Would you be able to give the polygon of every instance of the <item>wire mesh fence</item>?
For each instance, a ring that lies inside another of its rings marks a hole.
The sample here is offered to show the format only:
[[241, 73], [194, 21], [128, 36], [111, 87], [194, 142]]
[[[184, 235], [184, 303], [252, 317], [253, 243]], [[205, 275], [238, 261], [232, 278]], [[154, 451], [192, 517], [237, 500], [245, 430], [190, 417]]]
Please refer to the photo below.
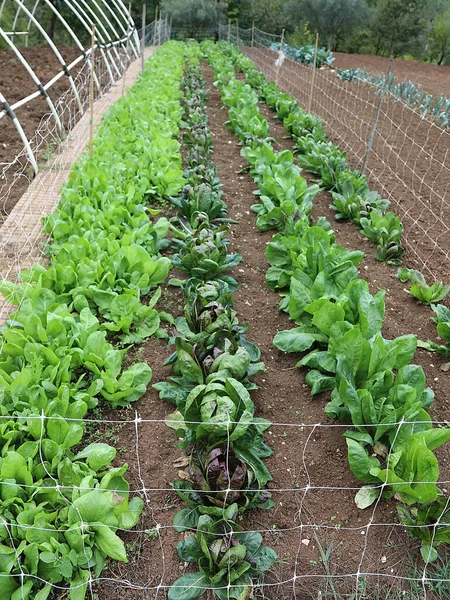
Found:
[[[379, 111], [381, 88], [357, 77], [350, 82], [341, 81], [333, 68], [319, 68], [312, 80], [312, 68], [284, 56], [279, 61], [280, 53], [270, 49], [272, 43], [280, 43], [281, 37], [267, 34], [256, 29], [244, 30], [234, 27], [220, 26], [220, 37], [238, 45], [272, 81], [276, 81], [283, 90], [289, 92], [306, 111], [312, 98], [311, 111], [323, 119], [329, 138], [348, 154], [348, 159], [352, 168], [361, 169], [373, 133], [373, 138], [364, 171], [370, 184], [391, 202], [393, 211], [400, 216], [404, 225], [403, 242], [408, 251], [406, 259], [413, 266], [438, 279], [450, 280], [449, 250], [450, 246], [450, 130], [437, 124], [431, 116], [397, 98], [393, 93], [386, 91]], [[376, 119], [378, 124], [373, 132]]]
[[[405, 536], [404, 527], [380, 500], [386, 484], [378, 485], [379, 495], [372, 509], [365, 513], [345, 512], [344, 507], [351, 504], [359, 487], [334, 480], [331, 474], [342, 470], [342, 431], [348, 426], [297, 419], [287, 422], [274, 422], [267, 434], [278, 441], [281, 454], [285, 446], [298, 449], [295, 456], [286, 457], [286, 486], [270, 485], [276, 512], [251, 516], [246, 532], [261, 533], [278, 551], [280, 559], [275, 568], [256, 585], [252, 593], [254, 598], [351, 598], [355, 600], [378, 598], [433, 598], [430, 586], [441, 586], [443, 597], [450, 597], [450, 578], [434, 574], [427, 562], [412, 574], [405, 563], [405, 550], [417, 550], [417, 544]], [[104, 416], [84, 420], [101, 436], [114, 434], [117, 447], [123, 438], [128, 442], [121, 456], [129, 462], [130, 493], [142, 497], [145, 507], [139, 526], [131, 532], [118, 529], [125, 537], [133, 561], [131, 569], [117, 564], [110, 566], [104, 577], [89, 571], [88, 598], [164, 599], [175, 577], [187, 568], [176, 555], [172, 522], [173, 514], [181, 505], [168, 481], [180, 472], [169, 450], [167, 419], [154, 417], [159, 400], [153, 390], [139, 413], [125, 412], [116, 417]], [[367, 165], [369, 180], [389, 198], [405, 222], [405, 243], [420, 265], [435, 275], [441, 262], [448, 259], [448, 206], [449, 198], [448, 133], [392, 97], [383, 106], [373, 148]], [[348, 151], [350, 161], [356, 168], [364, 158], [378, 105], [378, 92], [362, 82], [344, 84], [333, 72], [323, 70], [316, 73], [312, 111], [323, 117], [331, 138]], [[243, 30], [221, 26], [219, 37], [238, 44], [266, 74], [306, 106], [311, 88], [311, 69], [287, 59], [279, 69], [275, 64], [278, 55], [267, 47], [280, 39], [255, 29]], [[42, 256], [39, 218], [30, 230], [25, 221], [17, 221], [14, 217], [3, 224], [0, 241], [2, 277], [15, 279], [19, 271], [36, 261], [36, 252]], [[40, 187], [41, 194], [65, 181], [72, 163], [53, 117], [47, 116], [32, 141], [36, 155], [45, 158], [52, 154], [52, 162]], [[16, 183], [33, 179], [25, 151], [2, 171], [1, 196], [7, 198]], [[68, 133], [72, 131], [79, 118], [77, 102], [68, 91], [55, 105]], [[147, 45], [158, 45], [170, 37], [186, 35], [184, 31], [170, 30], [166, 20], [147, 28], [145, 38]], [[35, 203], [35, 189], [26, 201], [24, 211], [42, 216], [53, 209], [55, 198], [45, 205]], [[78, 75], [83, 107], [89, 103], [89, 73], [85, 67]], [[334, 448], [322, 469], [315, 463], [318, 446], [325, 440]], [[99, 56], [95, 69], [106, 90], [110, 85], [107, 69]], [[36, 441], [43, 469], [46, 465], [42, 434], [44, 426]], [[443, 469], [438, 485], [445, 490], [450, 484], [448, 465]], [[64, 598], [70, 590], [59, 584], [51, 584], [51, 591]], [[277, 507], [289, 506], [290, 520], [278, 519]], [[76, 149], [68, 139], [69, 150], [75, 155], [87, 141], [84, 135]], [[64, 502], [70, 486], [54, 485]], [[8, 535], [18, 524], [2, 520], [1, 525]], [[48, 532], [48, 526], [22, 525], [22, 529]], [[317, 521], [317, 505], [330, 516], [327, 520]], [[376, 548], [388, 548], [385, 554], [376, 554], [369, 542], [377, 538]], [[52, 418], [43, 415], [30, 418], [42, 423]], [[232, 597], [233, 584], [223, 590], [225, 597]], [[20, 549], [12, 544], [16, 559], [21, 564]], [[77, 527], [82, 532], [87, 525], [82, 519]], [[52, 527], [52, 535], [66, 532]], [[447, 425], [445, 421], [434, 421], [434, 426]], [[24, 583], [29, 576], [24, 570], [21, 574]], [[110, 488], [110, 492], [119, 494], [121, 489]], [[11, 416], [0, 416], [0, 421], [9, 420]], [[85, 483], [84, 492], [94, 490]], [[42, 583], [47, 585], [48, 579], [39, 576]], [[90, 124], [86, 118], [83, 126], [86, 130]], [[210, 36], [204, 31], [197, 36]], [[23, 483], [17, 487], [31, 487]]]
[[[381, 483], [377, 486], [378, 497], [371, 509], [361, 512], [350, 508], [360, 487], [345, 482], [339, 483], [330, 473], [337, 475], [342, 468], [343, 457], [334, 452], [322, 470], [314, 462], [324, 439], [328, 445], [338, 440], [348, 426], [296, 421], [273, 424], [268, 431], [270, 442], [278, 451], [285, 452], [282, 442], [299, 450], [286, 461], [286, 474], [277, 472], [276, 480], [285, 479], [285, 486], [270, 484], [270, 493], [275, 505], [271, 511], [246, 512], [246, 534], [261, 534], [265, 542], [276, 550], [280, 561], [253, 586], [253, 597], [261, 600], [321, 598], [327, 597], [360, 600], [388, 598], [414, 600], [435, 599], [433, 588], [440, 587], [443, 599], [450, 593], [450, 578], [444, 573], [437, 573], [427, 560], [414, 568], [407, 555], [417, 550], [417, 543], [407, 537], [392, 508], [381, 498], [386, 486]], [[102, 576], [97, 576], [92, 568], [87, 584], [87, 599], [165, 599], [175, 579], [189, 567], [176, 555], [175, 543], [184, 537], [173, 530], [173, 519], [175, 512], [184, 507], [170, 483], [174, 478], [188, 475], [178, 466], [183, 453], [170, 452], [174, 440], [167, 427], [170, 419], [148, 418], [149, 410], [144, 407], [141, 413], [130, 410], [114, 416], [84, 419], [85, 423], [99, 440], [106, 440], [112, 431], [123, 445], [114, 463], [114, 469], [129, 462], [126, 476], [130, 486], [126, 493], [142, 499], [144, 508], [138, 524], [132, 531], [120, 526], [116, 530], [125, 540], [131, 565], [112, 563]], [[58, 419], [42, 415], [34, 417], [41, 432], [35, 443], [45, 477], [44, 492], [61, 495], [61, 504], [73, 505], [79, 486], [57, 482], [51, 474], [47, 460], [49, 423]], [[2, 518], [1, 526], [9, 533], [9, 540], [17, 539], [17, 532], [56, 537], [67, 532], [67, 525], [17, 520], [10, 514], [10, 520]], [[22, 489], [27, 495], [44, 494], [41, 484], [2, 481], [3, 492], [9, 486], [15, 492]], [[92, 528], [92, 521], [80, 514], [70, 530], [83, 532]], [[62, 596], [70, 590], [63, 583], [51, 583], [50, 591]], [[23, 570], [23, 584], [32, 579], [48, 585], [46, 576], [32, 575]], [[98, 486], [85, 481], [81, 486], [83, 495], [98, 491]], [[125, 491], [118, 485], [109, 485], [107, 493], [120, 495]], [[12, 546], [19, 566], [25, 562], [13, 541]], [[224, 588], [225, 598], [233, 598], [233, 583]], [[215, 491], [194, 488], [196, 494], [214, 496]], [[441, 487], [448, 487], [450, 481], [444, 475], [438, 483]], [[146, 397], [153, 410], [158, 400]], [[226, 497], [218, 503], [225, 508], [230, 504]], [[450, 524], [443, 520], [438, 524], [444, 528]], [[253, 490], [243, 488], [238, 491], [244, 494]], [[13, 418], [1, 416], [0, 423]], [[0, 582], [8, 576], [0, 572]], [[65, 422], [79, 422], [66, 417]], [[403, 421], [398, 427], [408, 425]]]

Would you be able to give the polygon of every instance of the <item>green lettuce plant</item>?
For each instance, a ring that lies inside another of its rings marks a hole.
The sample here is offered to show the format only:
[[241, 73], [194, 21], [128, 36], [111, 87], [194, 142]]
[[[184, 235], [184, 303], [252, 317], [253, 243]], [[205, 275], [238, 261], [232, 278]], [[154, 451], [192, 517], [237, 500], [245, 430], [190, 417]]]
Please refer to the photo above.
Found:
[[433, 303], [440, 302], [444, 299], [450, 290], [450, 285], [444, 286], [442, 281], [435, 281], [432, 285], [428, 285], [423, 275], [419, 271], [412, 269], [402, 268], [397, 271], [398, 278], [404, 283], [410, 280], [411, 284], [410, 290], [404, 290], [408, 293], [424, 304], [429, 305]]

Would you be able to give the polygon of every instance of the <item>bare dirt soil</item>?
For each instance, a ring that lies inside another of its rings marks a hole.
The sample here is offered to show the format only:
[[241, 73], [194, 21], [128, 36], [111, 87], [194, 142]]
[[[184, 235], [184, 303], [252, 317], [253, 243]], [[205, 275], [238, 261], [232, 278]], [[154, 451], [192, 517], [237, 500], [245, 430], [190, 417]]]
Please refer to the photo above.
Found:
[[[405, 80], [409, 80], [422, 86], [425, 92], [438, 96], [442, 94], [447, 97], [450, 97], [450, 67], [414, 61], [398, 59], [394, 59], [392, 65], [392, 71], [399, 81]], [[389, 58], [373, 55], [353, 54], [334, 52], [335, 60], [332, 65], [333, 68], [346, 69], [353, 69], [360, 68], [364, 69], [370, 73], [386, 73], [388, 66]]]
[[[6, 116], [0, 120], [0, 222], [9, 213], [28, 186], [33, 176], [33, 171], [26, 158], [19, 159], [15, 165], [2, 174], [5, 164], [13, 161], [23, 150], [23, 144], [17, 131], [10, 117]], [[10, 51], [0, 51], [0, 90], [10, 105], [35, 92], [37, 88], [31, 77], [15, 55]], [[40, 80], [43, 86], [61, 70], [61, 65], [52, 50], [48, 47], [21, 48], [21, 52]], [[50, 113], [49, 105], [43, 97], [38, 97], [27, 104], [17, 109], [16, 115], [28, 139], [33, 138], [44, 116]], [[60, 96], [69, 89], [69, 82], [67, 77], [63, 76], [49, 89], [49, 95], [53, 102], [57, 101]], [[78, 48], [59, 48], [64, 60], [69, 63], [81, 54]], [[38, 155], [38, 159], [45, 160], [49, 147], [44, 143]], [[76, 66], [71, 73], [75, 77], [79, 71], [80, 67]]]
[[[244, 263], [232, 272], [239, 284], [235, 305], [240, 322], [251, 324], [248, 336], [261, 350], [267, 371], [256, 378], [260, 389], [252, 393], [257, 415], [274, 422], [265, 438], [274, 451], [267, 463], [273, 477], [271, 484], [275, 508], [267, 512], [253, 511], [245, 514], [244, 528], [262, 531], [266, 543], [277, 550], [279, 560], [253, 596], [260, 599], [307, 600], [321, 598], [350, 598], [358, 586], [361, 600], [381, 600], [410, 589], [408, 580], [414, 563], [421, 565], [417, 545], [399, 525], [394, 501], [381, 501], [375, 508], [359, 511], [352, 500], [360, 484], [352, 475], [347, 463], [345, 441], [341, 436], [343, 428], [327, 419], [323, 411], [329, 395], [323, 394], [312, 398], [304, 381], [304, 373], [294, 367], [300, 356], [280, 353], [272, 344], [275, 333], [291, 326], [286, 314], [278, 312], [279, 296], [268, 289], [265, 283], [266, 260], [265, 247], [273, 233], [257, 231], [250, 207], [254, 202], [255, 185], [247, 173], [239, 173], [246, 165], [235, 137], [224, 125], [228, 115], [223, 111], [219, 92], [213, 87], [211, 69], [205, 68], [210, 94], [208, 103], [209, 123], [214, 142], [213, 156], [231, 217], [239, 221], [231, 230], [231, 250], [243, 253]], [[98, 433], [121, 450], [117, 458], [130, 464], [129, 483], [147, 501], [139, 531], [124, 535], [130, 555], [129, 565], [114, 564], [102, 574], [105, 579], [96, 589], [99, 600], [162, 600], [167, 597], [167, 587], [188, 568], [178, 557], [175, 544], [183, 537], [170, 528], [174, 514], [182, 506], [169, 485], [178, 475], [176, 461], [183, 455], [176, 447], [174, 433], [162, 422], [174, 407], [161, 402], [155, 390], [150, 388], [131, 410], [111, 413], [111, 418], [129, 420], [124, 426], [111, 426]], [[424, 339], [435, 338], [435, 329], [429, 318], [432, 312], [407, 296], [393, 269], [373, 259], [374, 247], [350, 224], [333, 222], [338, 242], [350, 248], [364, 250], [367, 256], [360, 267], [361, 276], [369, 281], [373, 293], [385, 287], [387, 308], [383, 333], [388, 339], [411, 331]], [[438, 420], [447, 420], [450, 412], [448, 396], [449, 375], [440, 369], [446, 360], [419, 350], [416, 359], [425, 369], [428, 383], [437, 394], [431, 415]], [[137, 351], [137, 358], [147, 361], [153, 369], [153, 383], [167, 377], [170, 369], [160, 366], [171, 351], [162, 341], [151, 340]], [[267, 107], [261, 106], [261, 111], [269, 120], [277, 149], [292, 148], [292, 141], [285, 136], [284, 128]], [[178, 313], [184, 300], [169, 287], [165, 291], [160, 307]], [[315, 200], [314, 214], [333, 218], [329, 194], [323, 193]], [[448, 450], [439, 452], [442, 482], [450, 481]], [[403, 598], [419, 600], [421, 593]], [[143, 421], [134, 423], [135, 411]], [[427, 600], [435, 600], [433, 594], [428, 592]]]

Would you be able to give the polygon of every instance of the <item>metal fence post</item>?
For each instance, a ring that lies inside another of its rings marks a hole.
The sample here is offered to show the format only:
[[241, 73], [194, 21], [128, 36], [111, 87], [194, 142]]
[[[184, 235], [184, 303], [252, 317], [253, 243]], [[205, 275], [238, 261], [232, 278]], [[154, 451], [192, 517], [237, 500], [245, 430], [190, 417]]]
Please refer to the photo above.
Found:
[[277, 64], [276, 75], [276, 85], [278, 85], [279, 73], [281, 68], [282, 56], [284, 39], [285, 29], [282, 30], [280, 45], [280, 49], [279, 64]]
[[311, 112], [313, 95], [315, 76], [316, 68], [317, 56], [318, 48], [319, 34], [317, 31], [316, 35], [315, 48], [314, 52], [313, 67], [312, 75], [311, 80], [311, 85], [309, 101], [308, 108], [308, 112]]
[[145, 61], [144, 56], [145, 52], [146, 20], [146, 5], [145, 2], [142, 6], [142, 25], [141, 46], [141, 72], [144, 73], [145, 66], [144, 65]]
[[391, 71], [393, 59], [392, 54], [389, 60], [388, 67], [383, 85], [381, 91], [376, 114], [371, 133], [365, 154], [364, 154], [360, 171], [363, 174], [365, 170], [367, 162], [368, 157], [372, 149], [374, 139], [379, 119], [382, 104]]

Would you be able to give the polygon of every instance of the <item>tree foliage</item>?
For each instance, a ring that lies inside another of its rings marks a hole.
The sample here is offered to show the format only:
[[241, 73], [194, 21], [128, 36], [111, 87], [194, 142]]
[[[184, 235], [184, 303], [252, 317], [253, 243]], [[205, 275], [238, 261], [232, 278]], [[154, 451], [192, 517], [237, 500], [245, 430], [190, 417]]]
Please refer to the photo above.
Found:
[[429, 39], [429, 52], [430, 60], [436, 60], [440, 66], [446, 57], [450, 55], [450, 4], [444, 12], [438, 14], [432, 22], [432, 27]]
[[186, 35], [195, 35], [200, 30], [215, 29], [223, 17], [223, 13], [225, 6], [219, 0], [162, 0], [160, 4], [160, 11], [163, 17], [166, 15], [171, 18], [173, 27], [185, 30]]
[[304, 0], [302, 4], [303, 11], [312, 28], [320, 33], [327, 41], [328, 49], [331, 50], [340, 36], [351, 31], [358, 26], [360, 26], [369, 19], [371, 14], [365, 0]]
[[383, 50], [395, 56], [403, 52], [410, 51], [415, 52], [415, 47], [420, 41], [421, 34], [426, 30], [427, 20], [429, 13], [430, 6], [428, 0], [378, 0], [374, 11], [375, 17], [374, 22], [373, 31], [377, 39], [378, 50]]

